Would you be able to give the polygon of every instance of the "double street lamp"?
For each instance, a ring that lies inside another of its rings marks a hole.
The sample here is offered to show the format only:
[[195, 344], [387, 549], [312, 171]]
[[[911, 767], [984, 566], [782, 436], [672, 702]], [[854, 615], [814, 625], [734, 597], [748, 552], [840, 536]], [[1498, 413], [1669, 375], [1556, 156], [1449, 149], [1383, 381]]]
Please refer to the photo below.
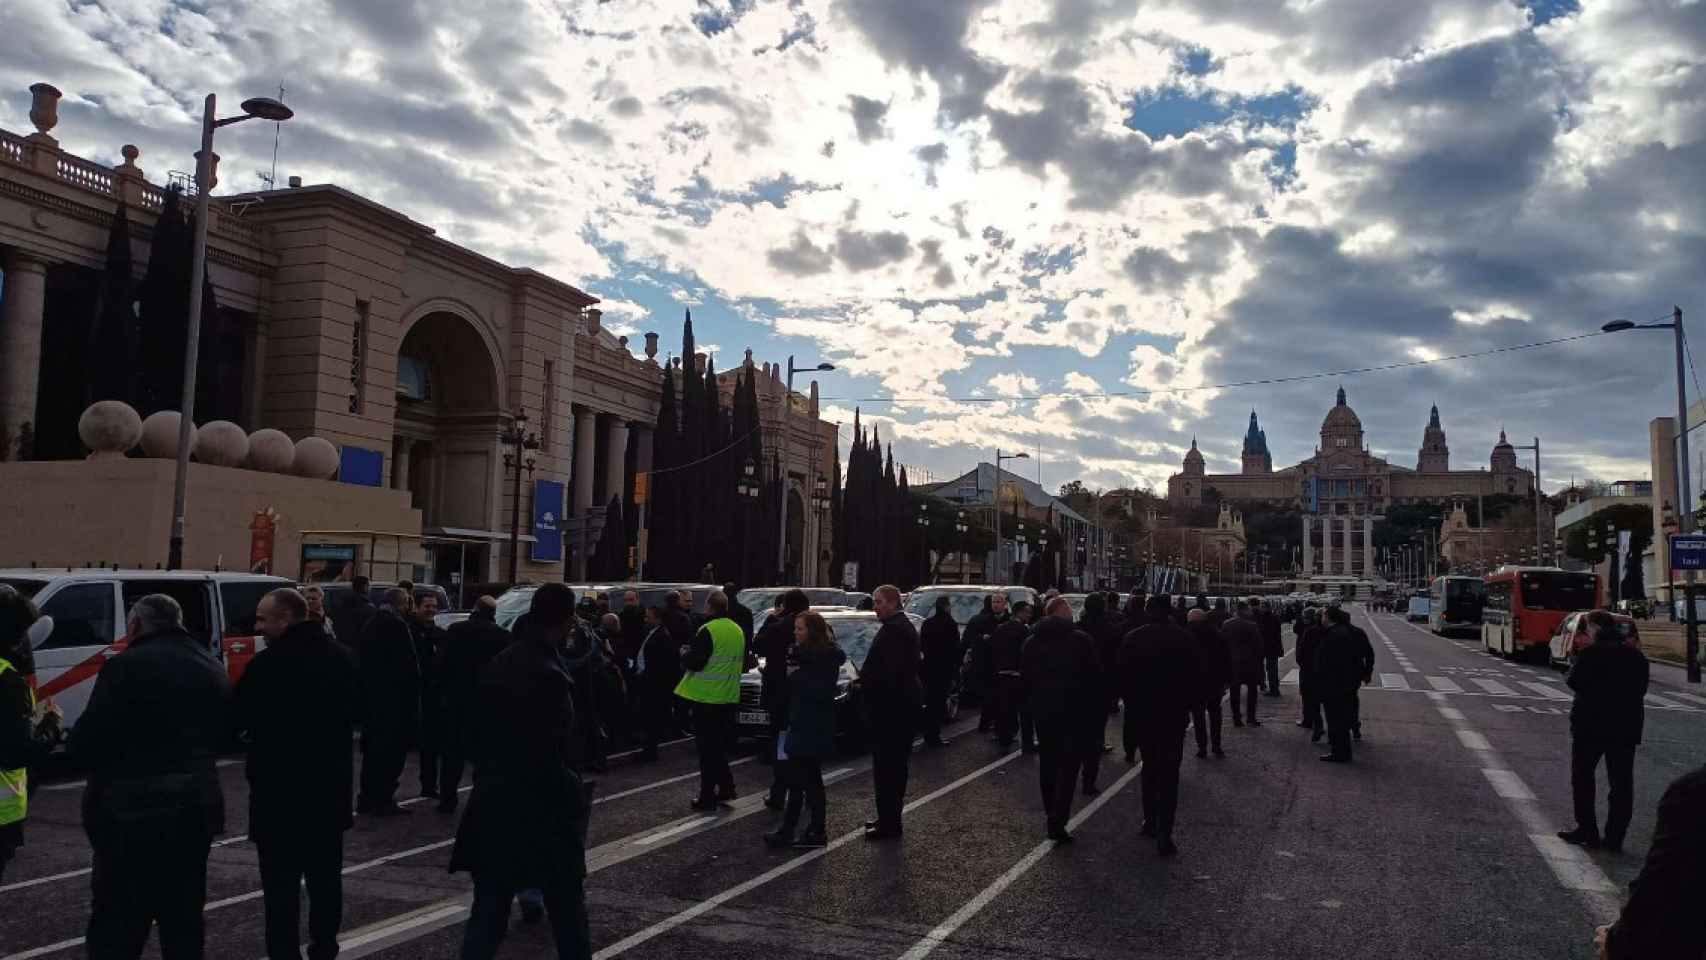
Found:
[[960, 571], [963, 582], [967, 582], [966, 559], [966, 549], [965, 538], [968, 528], [965, 511], [962, 509], [957, 511], [954, 527], [960, 547]]
[[[509, 427], [499, 435], [499, 442], [512, 450], [503, 454], [503, 462], [507, 470], [512, 471], [512, 503], [508, 575], [510, 584], [514, 585], [518, 580], [519, 540], [519, 507], [521, 499], [521, 476], [524, 471], [531, 476], [536, 466], [533, 452], [542, 448], [537, 433], [526, 432], [527, 416], [524, 410], [518, 409]], [[588, 545], [583, 545], [582, 549], [588, 549]]]
[[[736, 491], [744, 513], [746, 509], [756, 504], [761, 494], [761, 488], [757, 478], [757, 469], [753, 458], [749, 456], [744, 459], [741, 470], [741, 474], [737, 479]], [[744, 521], [741, 525], [742, 533], [742, 544], [740, 569], [741, 583], [746, 585], [749, 572], [750, 549], [748, 529], [750, 525]]]
[[1001, 557], [1002, 538], [1001, 533], [1001, 505], [1000, 500], [1002, 465], [1005, 460], [1029, 459], [1029, 454], [1024, 452], [1008, 455], [1004, 455], [996, 448], [995, 464], [994, 513], [995, 563], [997, 584], [1005, 584], [1010, 572], [998, 569], [1002, 566]]
[[921, 503], [916, 521], [918, 527], [923, 561], [922, 579], [918, 582], [922, 587], [929, 579], [929, 554], [928, 531], [930, 523], [927, 505]]
[[216, 120], [216, 96], [210, 93], [205, 97], [200, 151], [196, 155], [196, 220], [193, 240], [185, 351], [185, 364], [174, 485], [173, 516], [169, 538], [167, 569], [178, 569], [182, 567], [187, 495], [187, 479], [194, 411], [205, 266], [210, 194], [216, 182], [213, 137], [215, 129], [251, 119], [259, 119], [283, 122], [294, 115], [292, 110], [277, 100], [263, 97], [247, 99], [240, 104], [241, 115]]
[[787, 579], [786, 560], [787, 479], [788, 469], [789, 416], [792, 403], [792, 379], [797, 372], [814, 371], [831, 371], [835, 369], [834, 364], [822, 363], [807, 367], [795, 367], [793, 355], [788, 357], [780, 422], [779, 457], [780, 465], [778, 515], [778, 542], [776, 566], [778, 573], [778, 585], [784, 585]]

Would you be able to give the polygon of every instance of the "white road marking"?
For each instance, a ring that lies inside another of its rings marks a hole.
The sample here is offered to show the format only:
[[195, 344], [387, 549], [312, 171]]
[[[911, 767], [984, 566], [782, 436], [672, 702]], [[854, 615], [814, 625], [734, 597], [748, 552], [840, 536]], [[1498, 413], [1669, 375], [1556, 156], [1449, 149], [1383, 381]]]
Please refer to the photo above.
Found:
[[1488, 693], [1501, 696], [1519, 696], [1517, 692], [1499, 681], [1477, 677], [1469, 677], [1470, 682], [1480, 687]]
[[1462, 693], [1462, 687], [1454, 681], [1447, 678], [1431, 675], [1426, 677], [1429, 684], [1437, 691], [1448, 693]]
[[1441, 706], [1436, 708], [1439, 714], [1447, 720], [1462, 721], [1466, 719], [1464, 714], [1459, 708]]
[[1380, 673], [1381, 688], [1392, 690], [1406, 690], [1410, 689], [1409, 685], [1406, 679], [1402, 674], [1386, 673]]
[[1520, 685], [1536, 692], [1547, 698], [1555, 700], [1571, 700], [1572, 698], [1569, 694], [1561, 691], [1555, 687], [1533, 681], [1519, 681]]
[[1656, 707], [1671, 709], [1688, 709], [1683, 704], [1649, 693], [1644, 696], [1646, 704]]
[[[922, 960], [953, 935], [962, 926], [1033, 867], [1057, 845], [1053, 840], [1046, 840], [1040, 843], [1005, 872], [917, 942], [902, 955], [900, 960]], [[1092, 815], [1111, 797], [1138, 775], [1141, 769], [1140, 764], [1134, 766], [1069, 820], [1067, 827], [1068, 831], [1075, 829]]]
[[1706, 706], [1706, 698], [1691, 694], [1671, 691], [1667, 691], [1666, 696], [1671, 697], [1701, 706]]
[[1403, 665], [1403, 670], [1407, 673], [1418, 673], [1421, 671], [1405, 662]]
[[1284, 675], [1281, 680], [1282, 684], [1290, 685], [1298, 683], [1300, 672], [1298, 668], [1293, 668]]
[[1487, 768], [1482, 771], [1500, 797], [1510, 800], [1532, 801], [1537, 798], [1516, 773], [1510, 770], [1494, 768]]
[[1478, 751], [1491, 751], [1492, 747], [1483, 734], [1476, 731], [1459, 727], [1456, 731], [1458, 739], [1466, 748]]
[[683, 822], [669, 828], [633, 841], [635, 845], [649, 845], [679, 834], [686, 831], [705, 824], [716, 822], [720, 818], [713, 816], [689, 817]]

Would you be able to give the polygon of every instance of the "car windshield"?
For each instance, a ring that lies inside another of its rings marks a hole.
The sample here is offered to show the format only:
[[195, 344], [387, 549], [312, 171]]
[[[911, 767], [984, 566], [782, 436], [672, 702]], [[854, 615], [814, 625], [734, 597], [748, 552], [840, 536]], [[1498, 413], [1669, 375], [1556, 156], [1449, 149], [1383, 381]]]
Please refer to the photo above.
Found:
[[513, 587], [498, 598], [495, 617], [497, 624], [505, 629], [510, 629], [515, 621], [530, 608], [533, 595], [538, 588], [535, 584]]
[[881, 626], [881, 622], [874, 617], [846, 618], [826, 617], [826, 621], [831, 629], [838, 644], [855, 668], [862, 669], [865, 659], [869, 652], [872, 641]]
[[920, 590], [913, 593], [906, 606], [907, 612], [923, 617], [933, 616], [937, 597], [947, 595], [950, 605], [950, 614], [957, 623], [963, 626], [973, 617], [983, 610], [986, 594], [981, 592]]
[[1521, 573], [1521, 584], [1523, 607], [1533, 610], [1580, 610], [1594, 606], [1597, 582], [1595, 575], [1554, 571], [1534, 571]]

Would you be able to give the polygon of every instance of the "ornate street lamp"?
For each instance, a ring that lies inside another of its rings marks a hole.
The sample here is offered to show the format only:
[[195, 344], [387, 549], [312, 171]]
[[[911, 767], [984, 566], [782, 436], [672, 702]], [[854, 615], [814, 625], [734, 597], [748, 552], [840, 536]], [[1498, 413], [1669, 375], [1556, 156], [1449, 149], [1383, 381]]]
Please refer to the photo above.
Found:
[[519, 507], [521, 500], [521, 478], [523, 470], [531, 476], [535, 468], [535, 459], [531, 451], [537, 451], [541, 445], [537, 434], [525, 430], [528, 418], [523, 409], [518, 409], [509, 426], [498, 438], [500, 443], [512, 449], [503, 456], [504, 467], [510, 472], [512, 480], [512, 513], [510, 527], [510, 553], [508, 569], [508, 580], [513, 586], [518, 579], [519, 543]]
[[[754, 460], [749, 456], [743, 462], [740, 475], [737, 479], [736, 491], [742, 505], [743, 515], [756, 504], [762, 492]], [[742, 523], [741, 582], [744, 586], [748, 581], [750, 552], [749, 540], [751, 523]]]
[[966, 582], [967, 572], [966, 567], [967, 555], [965, 539], [968, 528], [965, 511], [962, 509], [957, 511], [954, 526], [960, 548], [960, 570], [962, 578], [962, 582]]

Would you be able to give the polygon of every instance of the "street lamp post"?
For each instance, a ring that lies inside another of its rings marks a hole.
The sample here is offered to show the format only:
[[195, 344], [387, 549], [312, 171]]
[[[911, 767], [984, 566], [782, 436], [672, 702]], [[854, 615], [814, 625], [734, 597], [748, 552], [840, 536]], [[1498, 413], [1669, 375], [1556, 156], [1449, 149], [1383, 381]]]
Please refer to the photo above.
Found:
[[968, 528], [965, 511], [962, 509], [957, 511], [955, 522], [955, 529], [960, 550], [960, 572], [963, 582], [968, 582], [966, 566], [967, 562], [967, 555], [965, 539]]
[[[1678, 516], [1680, 533], [1687, 534], [1693, 532], [1693, 500], [1690, 487], [1690, 470], [1685, 373], [1685, 346], [1682, 310], [1674, 305], [1671, 322], [1638, 324], [1622, 318], [1603, 325], [1601, 329], [1607, 333], [1633, 329], [1672, 329], [1674, 339], [1675, 377], [1677, 396], [1677, 430], [1679, 450], [1677, 459], [1679, 503]], [[1684, 579], [1686, 672], [1688, 683], [1701, 683], [1698, 627], [1693, 607], [1695, 572], [1691, 569], [1686, 571]], [[1667, 579], [1674, 579], [1675, 558], [1671, 559], [1672, 570], [1666, 570]]]
[[920, 539], [923, 563], [922, 578], [919, 582], [920, 587], [931, 581], [930, 572], [928, 534], [929, 525], [928, 506], [920, 504], [918, 516], [916, 522], [920, 532]]
[[525, 432], [525, 426], [528, 421], [525, 411], [518, 409], [510, 425], [499, 437], [499, 442], [513, 449], [503, 455], [503, 461], [506, 468], [512, 472], [512, 511], [510, 527], [510, 554], [508, 568], [509, 583], [514, 586], [518, 581], [519, 539], [519, 508], [521, 497], [521, 478], [523, 471], [531, 475], [535, 468], [535, 459], [530, 453], [541, 448], [537, 434]]
[[[789, 433], [788, 426], [791, 405], [792, 381], [796, 372], [835, 370], [834, 364], [822, 363], [809, 367], [795, 367], [794, 357], [790, 354], [786, 368], [785, 385], [779, 422], [780, 430], [778, 459], [781, 465], [778, 496], [778, 542], [776, 568], [778, 572], [777, 585], [786, 585], [786, 538], [788, 454]], [[688, 363], [694, 358], [687, 358]]]
[[185, 365], [174, 484], [173, 514], [168, 546], [167, 569], [178, 569], [182, 567], [187, 495], [187, 479], [196, 386], [209, 212], [209, 197], [215, 182], [214, 129], [255, 118], [282, 122], [293, 117], [293, 111], [278, 101], [268, 98], [251, 98], [242, 102], [240, 116], [216, 119], [216, 96], [210, 93], [205, 97], [200, 151], [196, 155], [196, 221], [193, 240], [185, 351]]
[[[737, 480], [737, 493], [744, 512], [757, 502], [761, 492], [756, 473], [756, 465], [750, 456], [743, 461], [741, 476]], [[740, 568], [741, 584], [745, 586], [748, 582], [750, 555], [751, 554], [748, 529], [750, 524], [743, 522], [741, 526], [742, 530], [742, 543]]]
[[997, 585], [1004, 585], [1007, 581], [1008, 573], [999, 569], [1001, 565], [1001, 509], [1000, 498], [1002, 462], [1006, 460], [1029, 459], [1029, 454], [1024, 452], [1004, 456], [997, 447], [995, 453], [995, 485], [993, 497], [994, 507], [995, 570]]
[[820, 474], [814, 481], [812, 503], [815, 514], [817, 535], [814, 539], [814, 556], [812, 560], [813, 573], [810, 578], [815, 586], [818, 557], [823, 553], [822, 540], [822, 533], [824, 526], [824, 519], [831, 507], [831, 497], [828, 479]]

